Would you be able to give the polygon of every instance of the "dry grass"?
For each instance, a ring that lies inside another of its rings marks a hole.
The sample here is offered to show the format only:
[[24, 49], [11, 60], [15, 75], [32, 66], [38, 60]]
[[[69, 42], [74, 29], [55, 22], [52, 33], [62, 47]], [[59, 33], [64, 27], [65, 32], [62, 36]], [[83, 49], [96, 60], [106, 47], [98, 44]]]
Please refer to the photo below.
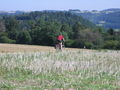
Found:
[[[53, 90], [53, 88], [74, 88], [75, 90], [79, 88], [81, 90], [120, 90], [120, 51], [110, 50], [103, 50], [99, 51], [95, 50], [72, 49], [66, 49], [61, 52], [50, 52], [56, 50], [52, 47], [33, 46], [29, 45], [24, 45], [4, 44], [0, 44], [0, 50], [4, 49], [4, 52], [11, 52], [9, 53], [0, 53], [0, 84], [0, 88], [5, 88], [10, 89], [12, 88], [17, 89], [26, 88], [23, 90], [31, 90], [48, 89]], [[49, 52], [44, 52], [44, 51], [48, 51]], [[11, 50], [14, 49], [13, 51]], [[15, 53], [10, 53], [13, 52]]]
[[4, 53], [13, 52], [32, 52], [45, 51], [54, 51], [54, 47], [41, 46], [33, 45], [27, 45], [13, 44], [0, 44], [0, 52]]
[[[43, 51], [47, 52], [45, 51], [50, 52], [54, 52], [55, 51], [54, 47], [46, 46], [30, 45], [26, 45], [14, 44], [4, 44], [0, 43], [0, 53], [8, 53], [21, 52], [43, 52]], [[72, 48], [68, 49], [70, 48], [66, 48], [65, 50], [77, 50], [79, 49]]]

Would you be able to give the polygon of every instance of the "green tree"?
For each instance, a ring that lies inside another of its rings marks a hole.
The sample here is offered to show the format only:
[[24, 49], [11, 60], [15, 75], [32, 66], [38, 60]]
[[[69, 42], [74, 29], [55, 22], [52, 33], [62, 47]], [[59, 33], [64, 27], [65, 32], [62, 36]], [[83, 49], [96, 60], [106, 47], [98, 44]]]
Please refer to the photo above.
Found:
[[[85, 46], [87, 47], [88, 46], [89, 49], [90, 43], [92, 47], [93, 46], [98, 47], [102, 46], [103, 42], [103, 39], [101, 35], [98, 31], [95, 32], [88, 28], [88, 29], [83, 30], [78, 33], [78, 39], [77, 37], [76, 41], [78, 44], [78, 46], [83, 48]], [[81, 45], [82, 45], [82, 46], [81, 47]], [[88, 45], [89, 44], [89, 46]], [[87, 45], [87, 46], [86, 46], [86, 45]]]
[[5, 18], [5, 22], [6, 30], [7, 32], [15, 30], [17, 30], [19, 22], [18, 24], [18, 21], [13, 17], [7, 17], [9, 18]]
[[[41, 28], [34, 28], [36, 29], [32, 29], [30, 32], [30, 33], [32, 40], [32, 44], [35, 44], [40, 45], [41, 43], [40, 44], [42, 34], [41, 36]], [[44, 36], [44, 35], [43, 34], [43, 36]]]
[[111, 29], [107, 29], [109, 30], [107, 31], [110, 35], [114, 35], [114, 31], [111, 27]]
[[5, 24], [4, 24], [3, 20], [0, 20], [0, 32], [5, 32], [6, 30]]
[[27, 30], [25, 31], [21, 31], [18, 36], [17, 41], [17, 43], [24, 44], [31, 44], [32, 39], [28, 31]]
[[0, 43], [15, 43], [16, 41], [8, 38], [7, 36], [3, 36], [1, 37], [0, 38]]
[[118, 46], [119, 48], [119, 41], [115, 40], [107, 40], [109, 41], [105, 41], [104, 46], [104, 48], [109, 49], [117, 49]]
[[17, 39], [19, 32], [20, 31], [14, 30], [10, 31], [9, 30], [8, 36], [10, 39], [17, 40]]
[[73, 27], [73, 33], [74, 31], [73, 36], [73, 38], [76, 39], [80, 36], [78, 35], [81, 30], [85, 29], [85, 28], [80, 22], [76, 22]]
[[66, 32], [69, 38], [71, 39], [73, 37], [71, 37], [73, 33], [72, 30], [72, 28], [67, 24], [63, 24], [61, 27], [60, 31], [62, 32]]
[[[60, 32], [60, 26], [55, 22], [50, 22], [46, 24], [46, 27], [41, 29], [41, 34], [40, 32], [41, 36], [40, 34], [41, 38], [40, 37], [41, 40], [40, 41], [42, 45], [54, 45], [56, 43], [56, 39]], [[57, 25], [56, 26], [56, 24], [57, 24]]]

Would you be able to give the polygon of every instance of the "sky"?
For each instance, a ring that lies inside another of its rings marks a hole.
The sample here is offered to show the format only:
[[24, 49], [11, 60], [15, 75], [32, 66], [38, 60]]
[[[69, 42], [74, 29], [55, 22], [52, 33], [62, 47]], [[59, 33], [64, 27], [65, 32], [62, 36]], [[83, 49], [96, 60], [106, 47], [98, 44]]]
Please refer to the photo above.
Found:
[[0, 0], [0, 11], [14, 11], [18, 10], [23, 11], [34, 11], [49, 10], [67, 10], [72, 9], [87, 10], [100, 10], [112, 8], [120, 8], [120, 0]]

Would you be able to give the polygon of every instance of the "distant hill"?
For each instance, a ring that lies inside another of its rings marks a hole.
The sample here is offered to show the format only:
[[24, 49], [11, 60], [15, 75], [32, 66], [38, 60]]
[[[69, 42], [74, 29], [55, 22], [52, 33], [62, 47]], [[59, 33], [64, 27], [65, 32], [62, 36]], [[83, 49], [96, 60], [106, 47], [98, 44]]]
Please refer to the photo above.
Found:
[[83, 16], [84, 18], [89, 20], [94, 23], [98, 26], [104, 26], [102, 27], [107, 28], [120, 29], [120, 9], [119, 8], [113, 9], [115, 8], [111, 9], [108, 9], [100, 11], [94, 10], [90, 11], [84, 10], [86, 11], [74, 10], [69, 10], [69, 12], [76, 14], [80, 16]]
[[[63, 15], [68, 12], [70, 15], [66, 15], [67, 17], [65, 17], [64, 20], [68, 22], [75, 23], [73, 22], [77, 20], [78, 21], [79, 21], [83, 24], [90, 26], [95, 26], [92, 23], [96, 24], [97, 26], [101, 26], [108, 29], [108, 28], [119, 29], [120, 29], [120, 9], [118, 8], [110, 8], [112, 9], [108, 9], [100, 11], [94, 10], [90, 11], [86, 10], [82, 11], [78, 9], [72, 9], [74, 10], [70, 9], [69, 11], [63, 11], [51, 10], [47, 10], [34, 12], [18, 11], [0, 11], [0, 16], [15, 15], [21, 15], [18, 17], [24, 17], [22, 18], [27, 17], [22, 15], [24, 14], [28, 14], [27, 15], [28, 18], [30, 14], [31, 16], [31, 12], [32, 14], [35, 13], [33, 14], [37, 13], [37, 17], [43, 17], [46, 13], [47, 18], [50, 18], [55, 19], [61, 22], [62, 22], [64, 21], [59, 19], [60, 17], [64, 17], [65, 15]], [[76, 19], [74, 18], [75, 20], [73, 20], [74, 19], [70, 16], [72, 15], [70, 13], [78, 15], [79, 17], [76, 16]], [[59, 17], [53, 17], [57, 15], [59, 14], [60, 14]], [[72, 19], [72, 20], [71, 20], [67, 18], [68, 17], [71, 18], [72, 18]], [[56, 15], [52, 15], [52, 14], [56, 14]], [[62, 12], [63, 14], [61, 14]]]
[[60, 22], [62, 24], [68, 24], [72, 25], [76, 23], [77, 22], [79, 22], [83, 25], [90, 27], [95, 27], [95, 24], [94, 24], [88, 20], [83, 18], [82, 16], [78, 16], [74, 14], [69, 13], [71, 12], [65, 11], [56, 11], [52, 10], [54, 11], [50, 10], [52, 11], [37, 11], [28, 13], [21, 15], [17, 15], [16, 18], [18, 20], [35, 20], [36, 21], [38, 19], [44, 19], [46, 21], [53, 21]]
[[21, 11], [0, 11], [0, 16], [9, 15], [19, 15], [24, 13], [28, 13], [27, 12]]
[[26, 20], [24, 21], [29, 20], [36, 20], [41, 18], [45, 20], [46, 21], [52, 20], [53, 21], [57, 21], [64, 24], [67, 23], [72, 25], [76, 23], [76, 22], [80, 22], [82, 24], [86, 26], [93, 27], [95, 27], [95, 24], [94, 24], [90, 21], [86, 19], [85, 20], [82, 16], [78, 16], [74, 14], [69, 13], [71, 12], [65, 11], [50, 10], [46, 10], [42, 11], [32, 11], [28, 12], [22, 11], [0, 11], [0, 17], [1, 19], [4, 15], [5, 17], [8, 16], [15, 16], [17, 20], [21, 20], [19, 21], [24, 20], [22, 21]]

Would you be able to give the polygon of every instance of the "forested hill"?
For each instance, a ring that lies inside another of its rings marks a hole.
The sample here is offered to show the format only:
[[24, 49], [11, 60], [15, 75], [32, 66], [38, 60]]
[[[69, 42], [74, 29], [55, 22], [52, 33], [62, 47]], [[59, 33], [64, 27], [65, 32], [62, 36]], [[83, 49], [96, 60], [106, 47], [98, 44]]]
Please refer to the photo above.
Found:
[[62, 24], [68, 24], [72, 25], [76, 23], [77, 22], [79, 22], [83, 25], [90, 27], [95, 27], [95, 24], [91, 23], [89, 20], [85, 19], [82, 18], [82, 16], [78, 16], [74, 14], [69, 13], [71, 12], [63, 11], [54, 11], [56, 12], [50, 11], [44, 11], [38, 12], [40, 11], [36, 11], [34, 12], [28, 13], [21, 15], [19, 15], [15, 16], [17, 20], [25, 20], [23, 21], [30, 20], [37, 21], [41, 19], [45, 21], [49, 21], [47, 22], [51, 21], [55, 21], [58, 22]]
[[[5, 36], [1, 38], [0, 42], [17, 43], [26, 44], [30, 44], [47, 45], [53, 45], [55, 44], [57, 35], [59, 35], [61, 32], [65, 37], [66, 39], [70, 39], [74, 38], [79, 30], [81, 30], [85, 28], [91, 28], [95, 27], [95, 25], [89, 21], [85, 19], [84, 19], [80, 16], [78, 16], [69, 12], [65, 11], [35, 11], [35, 12], [15, 14], [7, 14], [5, 13], [1, 15], [0, 24], [0, 31], [2, 32], [1, 36]], [[79, 28], [76, 30], [74, 30], [74, 28]], [[27, 40], [24, 39], [26, 38]]]
[[0, 18], [2, 18], [4, 16], [13, 16], [16, 18], [14, 19], [21, 20], [38, 20], [42, 18], [43, 20], [48, 21], [56, 21], [61, 23], [62, 24], [66, 23], [70, 24], [74, 24], [74, 23], [79, 21], [81, 24], [86, 25], [91, 27], [92, 25], [92, 27], [95, 26], [95, 25], [88, 20], [87, 19], [83, 19], [82, 16], [77, 16], [73, 14], [69, 13], [71, 12], [65, 11], [51, 11], [53, 10], [49, 11], [50, 10], [46, 11], [38, 11], [30, 12], [26, 12], [22, 11], [24, 12], [20, 11], [8, 12], [0, 12]]
[[107, 9], [105, 10], [99, 11], [95, 10], [91, 11], [86, 11], [74, 10], [70, 10], [70, 12], [71, 12], [78, 15], [82, 16], [87, 19], [99, 26], [101, 26], [108, 29], [108, 28], [119, 29], [120, 29], [120, 9]]
[[[120, 34], [118, 31], [117, 33], [115, 32], [111, 29], [106, 32], [101, 28], [94, 26], [96, 25], [87, 20], [82, 18], [82, 16], [79, 16], [67, 11], [39, 11], [41, 12], [35, 11], [37, 12], [22, 13], [15, 15], [17, 14], [7, 15], [1, 15], [0, 20], [0, 43], [8, 43], [25, 44], [44, 45], [55, 45], [56, 41], [57, 41], [56, 38], [59, 34], [63, 34], [65, 38], [66, 42], [65, 43], [66, 46], [71, 47], [84, 48], [82, 47], [91, 48], [105, 48], [116, 49], [120, 49]], [[112, 47], [111, 45], [112, 43]]]

